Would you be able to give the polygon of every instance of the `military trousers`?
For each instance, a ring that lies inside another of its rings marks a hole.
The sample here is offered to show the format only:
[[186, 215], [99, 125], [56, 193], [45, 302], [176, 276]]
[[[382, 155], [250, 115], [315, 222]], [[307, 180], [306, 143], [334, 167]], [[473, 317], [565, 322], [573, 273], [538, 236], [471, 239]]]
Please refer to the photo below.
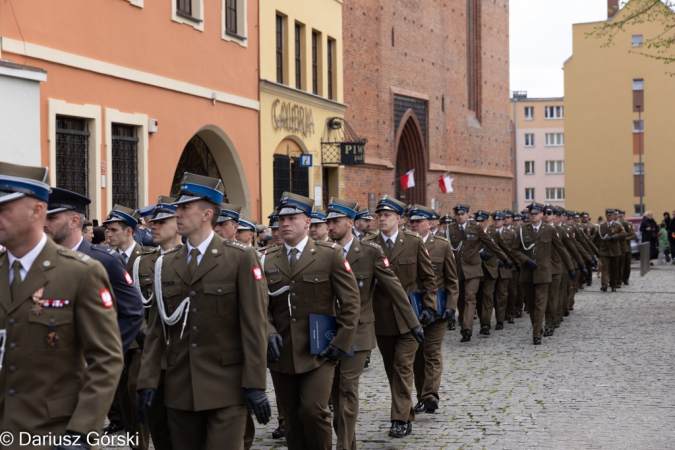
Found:
[[561, 280], [559, 292], [559, 300], [557, 305], [556, 320], [558, 323], [563, 321], [564, 311], [568, 302], [567, 298], [568, 294], [568, 285], [570, 281], [569, 277], [562, 276]]
[[166, 370], [162, 370], [159, 381], [154, 400], [148, 411], [147, 421], [150, 434], [152, 438], [153, 445], [155, 450], [173, 450], [169, 426], [168, 413], [167, 409], [164, 403], [165, 389], [164, 381]]
[[121, 410], [123, 420], [126, 432], [133, 436], [137, 433], [139, 444], [137, 448], [140, 450], [148, 450], [149, 447], [150, 433], [147, 419], [142, 425], [138, 419], [138, 399], [137, 386], [141, 363], [142, 351], [139, 347], [127, 351], [124, 358], [127, 374], [125, 386], [120, 383], [119, 389], [122, 409]]
[[560, 288], [562, 277], [568, 277], [567, 275], [557, 274], [552, 274], [552, 281], [549, 285], [548, 292], [548, 296], [545, 314], [545, 329], [553, 331], [554, 330], [557, 317], [559, 302], [563, 302], [560, 296]]
[[404, 422], [413, 421], [415, 417], [412, 401], [413, 367], [416, 352], [419, 345], [410, 332], [404, 334], [393, 336], [376, 335], [377, 344], [383, 359], [386, 374], [389, 382], [392, 400], [390, 416], [391, 421], [397, 420]]
[[370, 353], [369, 349], [362, 351], [355, 351], [354, 356], [348, 356], [342, 359], [336, 366], [331, 395], [334, 414], [333, 425], [337, 439], [336, 450], [353, 450], [357, 448], [355, 431], [359, 408], [359, 379], [364, 369], [366, 360]]
[[602, 263], [602, 267], [601, 276], [602, 287], [615, 287], [617, 282], [617, 278], [619, 274], [620, 257], [601, 256]]
[[619, 280], [625, 282], [623, 283], [628, 283], [630, 278], [631, 271], [632, 253], [631, 251], [627, 251], [623, 256], [622, 266], [621, 273], [622, 277]]
[[506, 315], [507, 318], [515, 318], [516, 312], [517, 295], [520, 284], [519, 283], [519, 271], [512, 271], [512, 277], [509, 282]]
[[518, 283], [517, 287], [516, 302], [516, 315], [522, 314], [523, 309], [525, 301], [525, 296], [524, 292], [523, 285], [522, 283]]
[[439, 393], [443, 367], [442, 360], [442, 344], [446, 329], [446, 322], [441, 320], [440, 316], [436, 316], [436, 320], [424, 328], [424, 344], [419, 346], [416, 352], [413, 368], [414, 376], [414, 380], [418, 401], [424, 399], [431, 397], [439, 402]]
[[542, 330], [542, 325], [544, 318], [548, 296], [548, 290], [549, 284], [547, 283], [536, 284], [532, 283], [522, 283], [527, 310], [529, 314], [533, 330], [532, 335], [533, 338], [541, 338]]
[[249, 414], [244, 404], [217, 409], [200, 411], [191, 411], [167, 408], [173, 448], [177, 450], [221, 450], [225, 448], [233, 450], [244, 450], [244, 436], [246, 428], [246, 422]]
[[272, 378], [280, 405], [284, 415], [284, 425], [287, 447], [291, 450], [330, 450], [332, 446], [332, 434], [328, 402], [330, 398], [336, 363], [328, 360], [318, 367], [308, 372], [297, 374], [289, 374], [271, 371]]
[[465, 279], [459, 282], [459, 288], [458, 311], [460, 323], [460, 329], [462, 332], [466, 330], [472, 333], [474, 319], [474, 315], [476, 310], [476, 298], [480, 283], [480, 278], [473, 278], [469, 279]]
[[491, 330], [491, 322], [494, 306], [494, 296], [496, 281], [498, 280], [492, 278], [489, 274], [485, 276], [481, 282], [477, 302], [477, 306], [480, 322], [480, 327], [482, 331], [484, 329]]
[[503, 323], [505, 319], [506, 315], [507, 305], [509, 295], [509, 291], [510, 285], [512, 278], [501, 278], [496, 280], [494, 296], [494, 307], [496, 319], [496, 323]]

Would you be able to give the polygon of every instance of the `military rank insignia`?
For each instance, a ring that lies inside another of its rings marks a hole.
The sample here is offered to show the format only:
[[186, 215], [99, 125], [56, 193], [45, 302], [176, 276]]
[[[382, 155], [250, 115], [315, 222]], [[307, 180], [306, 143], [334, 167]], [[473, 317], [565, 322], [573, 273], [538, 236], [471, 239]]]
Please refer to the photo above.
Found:
[[56, 327], [49, 327], [46, 339], [47, 344], [51, 347], [54, 347], [59, 341], [59, 337], [56, 331]]

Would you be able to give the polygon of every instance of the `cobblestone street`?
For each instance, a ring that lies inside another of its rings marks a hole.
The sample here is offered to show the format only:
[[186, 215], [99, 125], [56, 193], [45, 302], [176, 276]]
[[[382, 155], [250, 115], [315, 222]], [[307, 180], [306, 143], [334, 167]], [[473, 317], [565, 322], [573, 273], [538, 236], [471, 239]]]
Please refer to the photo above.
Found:
[[[434, 415], [418, 415], [412, 436], [400, 440], [389, 438], [389, 392], [381, 359], [376, 349], [373, 353], [370, 368], [361, 376], [361, 406], [357, 435], [359, 448], [406, 449], [418, 448], [477, 449], [564, 449], [629, 448], [640, 449], [673, 448], [675, 440], [675, 368], [675, 266], [656, 267], [643, 278], [635, 262], [631, 284], [614, 293], [601, 293], [599, 281], [577, 294], [575, 309], [553, 336], [544, 338], [542, 346], [532, 346], [530, 323], [527, 315], [500, 331], [493, 331], [490, 337], [475, 336], [469, 344], [460, 344], [458, 331], [447, 332], [444, 344], [444, 377], [439, 411]], [[254, 449], [286, 448], [281, 441], [273, 441], [270, 436], [277, 423], [275, 418], [267, 427], [258, 427]]]

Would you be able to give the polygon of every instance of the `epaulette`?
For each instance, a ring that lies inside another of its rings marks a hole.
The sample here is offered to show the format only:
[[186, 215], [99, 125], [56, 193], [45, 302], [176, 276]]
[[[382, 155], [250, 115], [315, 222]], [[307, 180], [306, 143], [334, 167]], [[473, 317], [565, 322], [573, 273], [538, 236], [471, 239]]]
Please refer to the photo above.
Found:
[[446, 237], [438, 235], [434, 235], [434, 239], [438, 239], [445, 242], [449, 242], [449, 241]]
[[382, 250], [382, 247], [380, 245], [373, 241], [369, 240], [361, 239], [359, 242], [363, 245], [369, 246], [374, 248], [380, 251]]
[[315, 244], [320, 246], [334, 249], [341, 248], [338, 244], [334, 242], [324, 241], [315, 241]]
[[402, 232], [406, 235], [413, 236], [418, 238], [421, 239], [421, 237], [418, 233], [413, 231], [408, 231], [406, 230]]
[[278, 251], [279, 251], [284, 247], [282, 246], [271, 246], [266, 249], [265, 255], [270, 254], [273, 252]]
[[364, 242], [374, 240], [375, 240], [377, 236], [377, 232], [376, 234], [372, 234], [364, 235], [366, 236], [362, 238], [363, 243]]
[[58, 249], [58, 254], [81, 262], [86, 264], [91, 258], [87, 255], [81, 252], [70, 250], [62, 247]]
[[146, 246], [142, 246], [141, 249], [142, 253], [140, 254], [146, 254], [153, 253], [159, 251], [159, 247]]
[[224, 244], [228, 246], [229, 247], [236, 248], [242, 251], [245, 251], [248, 246], [246, 246], [242, 244], [237, 241], [223, 240]]
[[110, 248], [111, 247], [104, 246], [97, 244], [91, 244], [92, 251], [93, 250], [98, 251], [106, 254], [112, 256], [117, 252]]

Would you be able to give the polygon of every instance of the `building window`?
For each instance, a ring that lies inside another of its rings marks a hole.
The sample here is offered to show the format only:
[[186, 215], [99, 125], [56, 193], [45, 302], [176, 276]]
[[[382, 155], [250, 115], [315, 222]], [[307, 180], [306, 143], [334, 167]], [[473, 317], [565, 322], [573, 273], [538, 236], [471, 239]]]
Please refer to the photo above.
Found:
[[528, 133], [524, 135], [525, 143], [525, 147], [533, 147], [534, 145], [534, 134], [533, 134]]
[[643, 36], [641, 35], [633, 35], [632, 38], [632, 46], [635, 47], [639, 47], [643, 45]]
[[172, 14], [172, 21], [180, 23], [187, 24], [200, 31], [203, 31], [203, 0], [174, 0], [171, 2]]
[[641, 163], [634, 163], [634, 170], [633, 174], [636, 175], [640, 175], [644, 174], [644, 163], [640, 164]]
[[237, 0], [226, 0], [226, 31], [234, 34], [238, 34], [237, 23]]
[[295, 23], [295, 78], [296, 88], [302, 90], [302, 33], [303, 27], [299, 24]]
[[525, 200], [528, 201], [534, 201], [535, 195], [535, 189], [533, 188], [525, 188]]
[[274, 204], [278, 203], [281, 197], [284, 192], [293, 192], [305, 196], [309, 196], [309, 169], [300, 167], [300, 157], [291, 157], [281, 154], [274, 154], [273, 167], [273, 196]]
[[177, 4], [177, 11], [182, 14], [192, 17], [192, 0], [176, 0]]
[[635, 91], [639, 91], [644, 90], [644, 80], [642, 79], [634, 79], [633, 82], [633, 90]]
[[138, 141], [136, 127], [127, 125], [112, 123], [112, 189], [113, 205], [119, 204], [134, 209], [138, 209], [138, 181], [139, 177], [138, 170]]
[[546, 106], [545, 109], [545, 118], [548, 119], [562, 119], [563, 117], [563, 106]]
[[222, 4], [222, 34], [221, 36], [223, 40], [235, 42], [243, 47], [247, 47], [247, 13], [246, 8], [247, 4], [247, 0], [221, 0]]
[[467, 31], [467, 81], [468, 93], [467, 97], [468, 109], [475, 112], [476, 118], [479, 122], [482, 120], [482, 32], [481, 8], [482, 0], [467, 0], [467, 23], [466, 27]]
[[644, 216], [646, 205], [642, 204], [642, 209], [639, 204], [635, 204], [634, 207], [634, 216]]
[[525, 120], [534, 120], [534, 107], [532, 106], [527, 106], [525, 107], [524, 108], [524, 116]]
[[336, 42], [334, 39], [328, 38], [327, 43], [327, 80], [328, 84], [327, 88], [328, 90], [327, 94], [328, 99], [332, 100], [335, 98], [334, 91], [334, 78], [335, 56], [335, 50]]
[[285, 18], [277, 14], [276, 17], [276, 58], [277, 80], [278, 83], [283, 84], [284, 82], [284, 24]]
[[318, 69], [319, 35], [320, 34], [313, 30], [312, 35], [312, 94], [319, 95], [318, 84], [318, 77], [319, 73]]
[[85, 119], [56, 115], [56, 187], [73, 191], [89, 197], [89, 139], [90, 133]]
[[564, 172], [564, 161], [546, 161], [546, 173], [549, 174], [563, 174]]
[[549, 201], [563, 201], [564, 199], [564, 188], [546, 188], [546, 200]]
[[633, 123], [633, 132], [635, 133], [639, 133], [644, 132], [644, 121], [640, 120], [634, 120]]
[[534, 174], [535, 172], [535, 162], [533, 161], [525, 161], [525, 174], [527, 175]]
[[563, 133], [546, 133], [546, 146], [563, 146], [564, 144], [564, 140]]

